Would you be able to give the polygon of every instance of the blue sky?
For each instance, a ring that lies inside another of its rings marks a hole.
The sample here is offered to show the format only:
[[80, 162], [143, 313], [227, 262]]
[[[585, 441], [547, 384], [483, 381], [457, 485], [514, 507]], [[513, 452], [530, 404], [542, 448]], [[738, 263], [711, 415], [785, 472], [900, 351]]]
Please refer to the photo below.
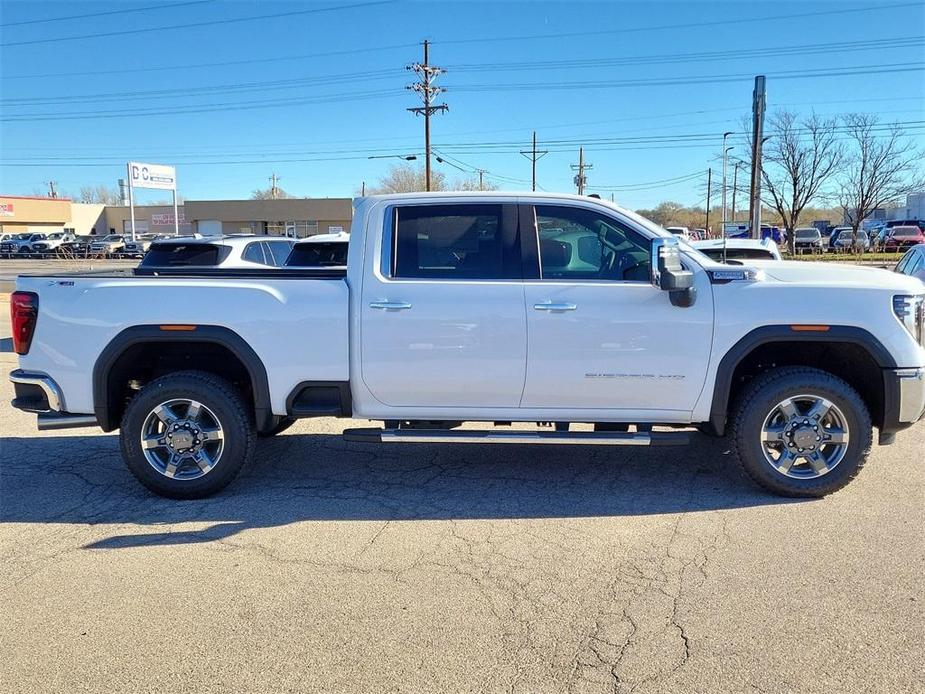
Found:
[[[517, 152], [529, 147], [532, 130], [537, 129], [540, 148], [552, 151], [538, 162], [538, 182], [546, 190], [573, 191], [571, 164], [577, 161], [580, 142], [590, 163], [589, 187], [636, 209], [669, 199], [691, 204], [702, 201], [707, 166], [718, 172], [722, 132], [736, 129], [750, 107], [753, 74], [768, 74], [768, 107], [829, 114], [859, 111], [878, 112], [884, 120], [906, 122], [920, 143], [925, 143], [924, 6], [921, 2], [415, 2], [347, 0], [314, 3], [229, 1], [33, 2], [3, 0], [0, 39], [0, 192], [30, 195], [52, 179], [67, 193], [87, 184], [115, 185], [129, 159], [177, 165], [181, 194], [190, 199], [246, 197], [275, 171], [283, 188], [298, 196], [348, 196], [387, 172], [391, 159], [368, 159], [370, 155], [421, 154], [424, 124], [405, 109], [419, 103], [404, 87], [414, 78], [403, 66], [420, 59], [420, 41], [432, 40], [431, 62], [448, 70], [440, 79], [450, 111], [433, 118], [433, 145], [464, 169], [482, 168], [503, 189], [529, 189], [530, 162]], [[451, 178], [463, 175], [448, 165], [434, 164]]]

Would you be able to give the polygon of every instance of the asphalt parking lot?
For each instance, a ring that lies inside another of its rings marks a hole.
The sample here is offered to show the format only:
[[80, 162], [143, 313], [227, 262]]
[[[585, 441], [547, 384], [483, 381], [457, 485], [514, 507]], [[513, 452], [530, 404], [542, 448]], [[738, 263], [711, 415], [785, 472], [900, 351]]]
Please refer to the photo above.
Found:
[[0, 501], [0, 599], [2, 606], [0, 681], [4, 692], [308, 692], [386, 691], [401, 692], [914, 692], [925, 682], [925, 467], [925, 424], [900, 434], [896, 446], [877, 449], [859, 480], [829, 499], [797, 502], [768, 496], [742, 479], [721, 442], [701, 438], [689, 449], [636, 450], [466, 446], [375, 447], [341, 441], [339, 420], [304, 421], [275, 439], [261, 442], [257, 463], [225, 493], [207, 501], [177, 502], [152, 497], [135, 483], [121, 463], [116, 437], [83, 430], [36, 433], [32, 417], [6, 406], [12, 391], [5, 381], [0, 388]]

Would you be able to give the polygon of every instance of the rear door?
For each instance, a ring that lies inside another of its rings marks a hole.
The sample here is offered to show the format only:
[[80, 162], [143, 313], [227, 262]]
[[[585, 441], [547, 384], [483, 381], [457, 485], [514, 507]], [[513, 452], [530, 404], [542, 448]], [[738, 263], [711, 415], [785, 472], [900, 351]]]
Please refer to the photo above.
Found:
[[450, 408], [517, 407], [523, 390], [526, 356], [526, 322], [524, 310], [516, 206], [497, 203], [448, 203], [395, 205], [386, 210], [382, 262], [364, 275], [361, 306], [361, 376], [370, 393], [381, 403], [391, 406]]

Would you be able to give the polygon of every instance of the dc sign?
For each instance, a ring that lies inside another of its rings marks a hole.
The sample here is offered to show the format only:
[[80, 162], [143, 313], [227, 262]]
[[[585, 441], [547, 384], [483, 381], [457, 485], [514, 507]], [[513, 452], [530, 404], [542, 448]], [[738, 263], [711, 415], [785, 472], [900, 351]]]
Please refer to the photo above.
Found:
[[133, 242], [136, 234], [134, 199], [134, 189], [141, 188], [163, 190], [169, 190], [173, 192], [173, 215], [175, 234], [179, 235], [179, 218], [177, 200], [175, 167], [165, 165], [135, 162], [128, 162], [127, 167], [131, 226], [130, 227]]

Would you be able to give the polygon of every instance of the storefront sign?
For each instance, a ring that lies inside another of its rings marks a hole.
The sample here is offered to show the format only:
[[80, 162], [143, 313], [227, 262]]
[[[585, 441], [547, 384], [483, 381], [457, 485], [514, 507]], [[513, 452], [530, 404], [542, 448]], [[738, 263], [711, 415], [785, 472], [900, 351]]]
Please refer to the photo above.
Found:
[[[168, 213], [151, 214], [151, 224], [157, 226], [174, 225], [175, 221], [173, 214]], [[179, 223], [181, 224], [185, 223], [185, 215], [183, 211], [179, 211]]]
[[128, 162], [128, 171], [130, 185], [134, 188], [145, 188], [165, 190], [176, 190], [176, 178], [175, 167], [162, 165], [132, 162]]
[[15, 216], [14, 207], [14, 203], [0, 203], [0, 216]]

